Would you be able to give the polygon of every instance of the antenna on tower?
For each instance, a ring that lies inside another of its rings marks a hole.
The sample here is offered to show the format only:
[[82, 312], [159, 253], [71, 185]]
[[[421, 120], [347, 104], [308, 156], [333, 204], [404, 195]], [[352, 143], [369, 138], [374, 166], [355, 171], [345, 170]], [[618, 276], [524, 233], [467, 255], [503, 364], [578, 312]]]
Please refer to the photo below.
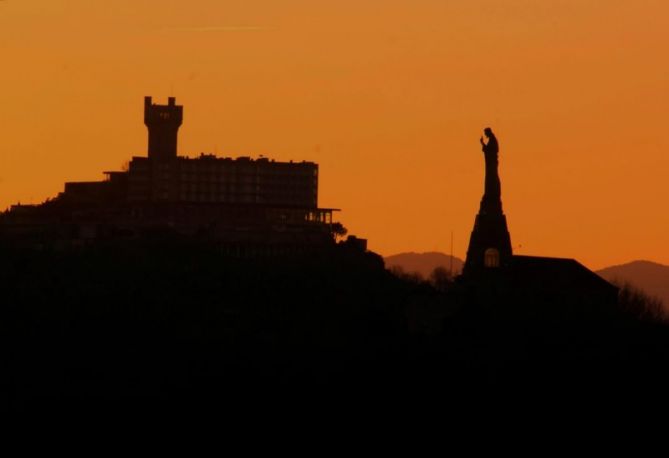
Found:
[[451, 230], [450, 249], [450, 274], [451, 280], [453, 277], [453, 231]]

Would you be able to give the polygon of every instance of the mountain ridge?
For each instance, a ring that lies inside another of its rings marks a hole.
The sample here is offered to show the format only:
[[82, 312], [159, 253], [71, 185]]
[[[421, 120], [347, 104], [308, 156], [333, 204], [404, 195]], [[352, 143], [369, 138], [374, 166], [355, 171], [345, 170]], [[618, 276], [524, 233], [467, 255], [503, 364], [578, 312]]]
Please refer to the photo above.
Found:
[[629, 284], [662, 301], [664, 305], [665, 309], [669, 309], [669, 266], [649, 260], [635, 260], [627, 263], [607, 267], [596, 271], [596, 273], [611, 282], [621, 284]]
[[464, 264], [464, 260], [441, 252], [433, 251], [427, 252], [405, 252], [383, 257], [387, 269], [399, 268], [408, 273], [418, 273], [422, 277], [427, 279], [435, 268], [442, 267], [449, 271], [451, 268], [451, 257], [453, 264], [453, 274], [458, 275], [461, 271]]

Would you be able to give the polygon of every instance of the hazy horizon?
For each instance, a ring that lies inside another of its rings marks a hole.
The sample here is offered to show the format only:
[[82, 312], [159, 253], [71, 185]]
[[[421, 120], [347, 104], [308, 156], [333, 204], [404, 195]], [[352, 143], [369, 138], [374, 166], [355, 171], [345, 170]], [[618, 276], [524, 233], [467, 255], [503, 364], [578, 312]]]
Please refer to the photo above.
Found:
[[[590, 270], [597, 271], [613, 268], [621, 267], [636, 264], [644, 264], [648, 263], [663, 267], [669, 267], [666, 265], [650, 259], [631, 259], [621, 263], [597, 267], [587, 266]], [[451, 256], [450, 253], [439, 251], [412, 251], [407, 251], [388, 254], [381, 254], [384, 259], [406, 255], [419, 255], [417, 256], [436, 254], [438, 255]], [[464, 263], [466, 256], [462, 257], [453, 254], [453, 258]], [[538, 255], [526, 254], [529, 256], [542, 256]]]

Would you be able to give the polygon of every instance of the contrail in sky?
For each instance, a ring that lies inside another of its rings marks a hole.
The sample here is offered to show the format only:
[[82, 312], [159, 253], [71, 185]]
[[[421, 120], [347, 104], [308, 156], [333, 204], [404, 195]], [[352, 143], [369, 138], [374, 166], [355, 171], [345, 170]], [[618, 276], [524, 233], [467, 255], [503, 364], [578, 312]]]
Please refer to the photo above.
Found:
[[188, 32], [224, 32], [247, 31], [256, 31], [267, 30], [267, 27], [257, 26], [204, 26], [200, 27], [180, 27], [167, 29], [171, 31]]

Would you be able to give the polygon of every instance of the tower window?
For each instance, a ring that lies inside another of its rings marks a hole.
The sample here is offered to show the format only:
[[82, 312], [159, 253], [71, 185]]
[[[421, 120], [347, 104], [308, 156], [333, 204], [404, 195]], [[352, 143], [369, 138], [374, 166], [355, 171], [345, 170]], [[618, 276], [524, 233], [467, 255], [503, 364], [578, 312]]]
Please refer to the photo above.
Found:
[[500, 265], [500, 255], [498, 250], [494, 248], [489, 248], [485, 250], [484, 257], [484, 266], [487, 268], [498, 268]]

